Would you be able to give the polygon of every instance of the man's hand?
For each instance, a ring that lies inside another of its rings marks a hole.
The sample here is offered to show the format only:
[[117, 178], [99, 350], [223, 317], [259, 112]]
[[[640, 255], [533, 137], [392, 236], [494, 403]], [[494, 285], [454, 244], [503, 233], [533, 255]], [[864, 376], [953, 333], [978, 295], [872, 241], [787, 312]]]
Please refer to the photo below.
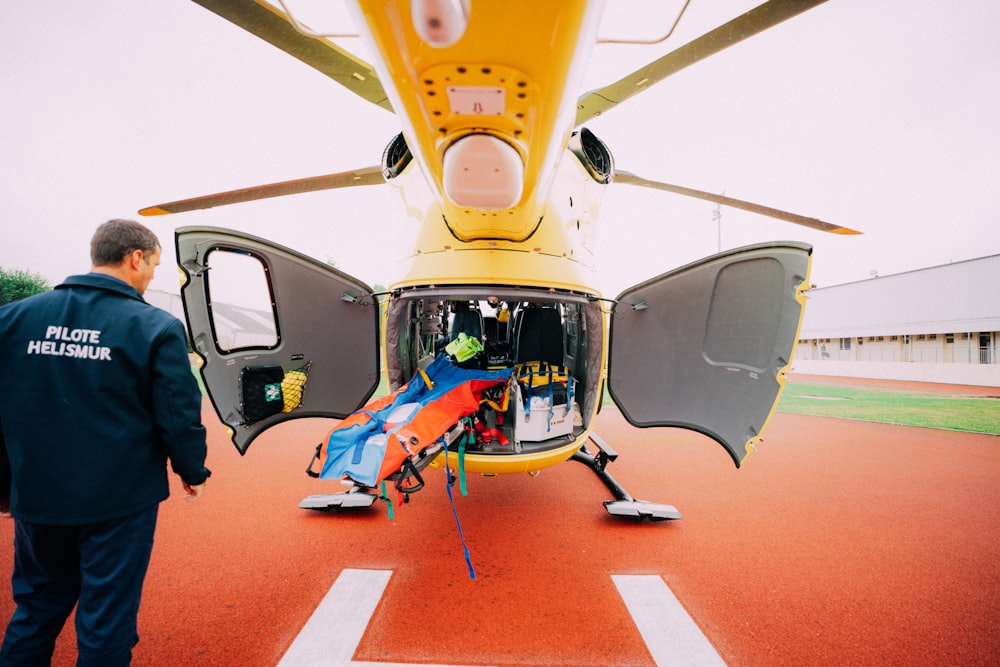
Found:
[[201, 497], [204, 491], [206, 482], [204, 482], [198, 485], [190, 485], [186, 482], [182, 482], [184, 490], [187, 495], [187, 500], [196, 500]]

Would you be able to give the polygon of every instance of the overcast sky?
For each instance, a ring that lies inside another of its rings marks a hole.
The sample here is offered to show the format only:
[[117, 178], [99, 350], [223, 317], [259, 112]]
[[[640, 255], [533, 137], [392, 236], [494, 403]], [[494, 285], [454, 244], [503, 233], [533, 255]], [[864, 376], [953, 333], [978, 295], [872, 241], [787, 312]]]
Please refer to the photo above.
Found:
[[[863, 230], [862, 237], [834, 237], [723, 207], [719, 235], [710, 203], [623, 185], [611, 187], [602, 217], [601, 286], [606, 294], [724, 248], [771, 240], [799, 240], [815, 245], [812, 283], [827, 286], [1000, 252], [1000, 41], [1000, 4], [994, 0], [832, 0], [673, 76], [587, 125], [609, 145], [618, 167], [651, 178], [754, 201]], [[89, 239], [98, 223], [113, 217], [137, 218], [136, 209], [165, 201], [378, 164], [385, 145], [400, 128], [394, 116], [364, 102], [299, 62], [189, 1], [48, 0], [0, 4], [0, 267], [41, 273], [52, 283], [89, 269]], [[152, 288], [177, 291], [172, 230], [185, 224], [231, 227], [279, 241], [376, 284], [391, 279], [395, 226], [408, 222], [388, 188], [377, 186], [283, 198], [194, 213], [142, 219], [158, 233], [164, 246], [163, 265]], [[587, 90], [609, 82], [760, 3], [754, 0], [693, 0], [672, 39], [658, 46], [598, 46], [588, 74]], [[668, 25], [676, 3], [642, 3], [649, 14], [605, 29], [648, 35], [648, 24]], [[617, 18], [637, 0], [609, 0], [606, 13]], [[363, 53], [356, 39], [342, 44]]]

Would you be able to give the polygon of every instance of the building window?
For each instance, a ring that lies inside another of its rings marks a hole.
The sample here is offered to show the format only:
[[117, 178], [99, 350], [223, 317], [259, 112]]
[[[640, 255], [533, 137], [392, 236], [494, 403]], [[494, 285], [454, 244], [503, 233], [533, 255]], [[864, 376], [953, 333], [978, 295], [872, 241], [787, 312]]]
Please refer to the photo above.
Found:
[[851, 348], [851, 338], [840, 338], [840, 350], [845, 351], [849, 351]]

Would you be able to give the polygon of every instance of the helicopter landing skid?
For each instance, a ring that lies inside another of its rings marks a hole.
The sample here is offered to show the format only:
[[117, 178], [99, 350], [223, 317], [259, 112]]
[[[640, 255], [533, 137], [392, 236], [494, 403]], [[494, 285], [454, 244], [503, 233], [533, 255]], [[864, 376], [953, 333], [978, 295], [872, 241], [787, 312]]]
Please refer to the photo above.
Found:
[[[310, 495], [299, 503], [298, 508], [327, 512], [337, 509], [351, 509], [371, 507], [381, 496], [374, 488], [354, 483], [349, 490], [337, 493]], [[419, 473], [429, 465], [445, 447], [440, 441], [419, 453], [415, 460], [407, 459], [399, 471], [388, 476], [385, 481], [394, 483], [396, 490], [403, 494], [404, 502], [409, 502], [409, 494], [421, 490], [425, 484]], [[461, 427], [456, 427], [446, 434], [450, 443], [462, 433]], [[319, 476], [311, 470], [319, 454], [318, 449], [306, 472], [313, 476]]]
[[327, 512], [337, 509], [349, 509], [370, 507], [379, 498], [376, 494], [371, 492], [366, 487], [354, 486], [349, 490], [341, 493], [311, 495], [303, 499], [299, 504], [298, 508]]
[[618, 456], [616, 451], [595, 433], [591, 432], [589, 438], [599, 450], [596, 455], [590, 453], [585, 444], [570, 458], [589, 467], [615, 496], [614, 500], [605, 501], [604, 505], [609, 514], [617, 516], [626, 516], [653, 521], [674, 520], [682, 518], [680, 512], [673, 506], [654, 503], [634, 499], [606, 470], [608, 463], [613, 462]]

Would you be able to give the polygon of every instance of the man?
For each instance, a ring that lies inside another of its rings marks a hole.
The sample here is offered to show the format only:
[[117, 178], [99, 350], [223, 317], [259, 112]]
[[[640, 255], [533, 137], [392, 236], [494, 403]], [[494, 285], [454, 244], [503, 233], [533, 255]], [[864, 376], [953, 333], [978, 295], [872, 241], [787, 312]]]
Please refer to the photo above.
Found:
[[13, 592], [16, 606], [0, 648], [0, 665], [48, 665], [56, 639], [75, 604], [79, 665], [128, 665], [137, 640], [137, 614], [153, 541], [159, 503], [168, 497], [167, 459], [190, 499], [200, 498], [210, 471], [205, 467], [206, 445], [199, 388], [191, 373], [184, 327], [174, 316], [146, 303], [142, 297], [160, 261], [160, 246], [155, 233], [137, 222], [113, 219], [98, 228], [91, 242], [92, 273], [70, 277], [52, 291], [0, 307], [0, 510], [11, 513], [15, 522]]

